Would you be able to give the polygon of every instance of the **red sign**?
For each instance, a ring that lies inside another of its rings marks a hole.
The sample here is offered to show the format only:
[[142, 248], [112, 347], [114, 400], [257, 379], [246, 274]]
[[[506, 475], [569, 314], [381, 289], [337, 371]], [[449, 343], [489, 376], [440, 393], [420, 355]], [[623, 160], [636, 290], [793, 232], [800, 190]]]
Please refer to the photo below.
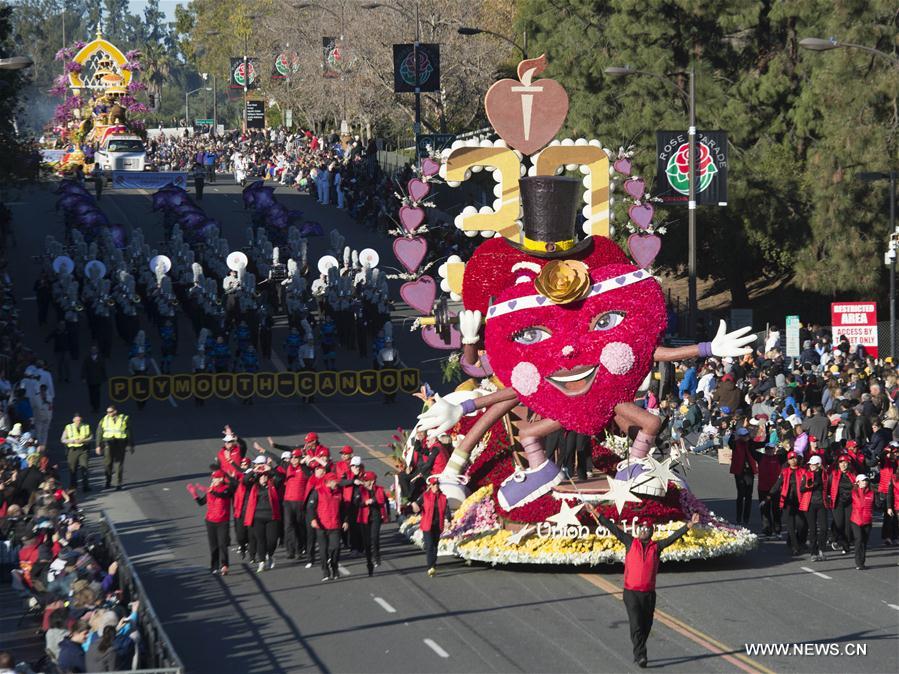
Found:
[[867, 354], [878, 358], [878, 341], [876, 303], [872, 302], [841, 302], [831, 304], [833, 345], [838, 344], [841, 336], [845, 336], [851, 344], [860, 344], [864, 347]]

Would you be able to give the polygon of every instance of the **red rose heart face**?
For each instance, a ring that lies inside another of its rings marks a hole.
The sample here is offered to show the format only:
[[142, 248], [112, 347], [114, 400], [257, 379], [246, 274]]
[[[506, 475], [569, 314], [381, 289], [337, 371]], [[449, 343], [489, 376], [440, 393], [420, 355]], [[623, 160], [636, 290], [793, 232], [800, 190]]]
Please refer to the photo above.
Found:
[[[666, 324], [665, 302], [661, 287], [650, 275], [644, 280], [566, 305], [555, 305], [548, 301], [542, 306], [514, 311], [488, 319], [485, 330], [485, 346], [495, 373], [503, 383], [515, 389], [523, 403], [543, 417], [556, 419], [564, 428], [587, 434], [599, 434], [609, 423], [619, 402], [630, 402], [653, 362], [653, 354]], [[630, 264], [612, 264], [591, 269], [591, 280], [595, 283], [639, 270]], [[499, 293], [496, 303], [537, 294], [533, 282], [528, 280]]]

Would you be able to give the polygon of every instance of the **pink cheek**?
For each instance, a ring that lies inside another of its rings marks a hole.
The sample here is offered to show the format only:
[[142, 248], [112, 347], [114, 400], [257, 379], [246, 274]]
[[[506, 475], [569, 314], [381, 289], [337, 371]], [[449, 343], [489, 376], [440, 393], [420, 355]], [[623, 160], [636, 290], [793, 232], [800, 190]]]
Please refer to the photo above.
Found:
[[633, 351], [628, 344], [621, 342], [611, 342], [603, 347], [600, 358], [600, 362], [606, 370], [615, 375], [622, 375], [630, 371], [634, 365], [635, 359]]
[[529, 396], [535, 393], [539, 386], [541, 379], [538, 369], [535, 365], [526, 361], [518, 363], [514, 368], [511, 375], [511, 384], [514, 389], [525, 396]]

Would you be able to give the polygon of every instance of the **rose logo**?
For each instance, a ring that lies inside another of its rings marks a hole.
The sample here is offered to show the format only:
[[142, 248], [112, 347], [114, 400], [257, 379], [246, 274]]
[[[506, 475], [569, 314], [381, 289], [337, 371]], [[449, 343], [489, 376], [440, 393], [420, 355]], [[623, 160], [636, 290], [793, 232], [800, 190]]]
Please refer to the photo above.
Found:
[[[672, 155], [667, 164], [666, 171], [668, 181], [672, 188], [681, 194], [689, 195], [689, 143], [684, 143]], [[708, 188], [718, 170], [713, 160], [708, 146], [701, 142], [697, 143], [698, 153], [696, 168], [699, 179], [697, 187], [697, 194]]]
[[[246, 78], [244, 74], [244, 68], [245, 64], [242, 62], [237, 65], [234, 71], [233, 76], [234, 82], [241, 87], [248, 86]], [[257, 75], [254, 64], [248, 61], [246, 64], [247, 69], [249, 72], [249, 85], [252, 85], [256, 80]]]

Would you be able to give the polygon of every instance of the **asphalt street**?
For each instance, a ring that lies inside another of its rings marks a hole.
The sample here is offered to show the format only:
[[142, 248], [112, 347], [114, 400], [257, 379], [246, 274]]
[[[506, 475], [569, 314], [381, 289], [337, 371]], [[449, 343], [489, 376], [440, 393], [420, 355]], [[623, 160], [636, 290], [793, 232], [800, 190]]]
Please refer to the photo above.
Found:
[[[297, 442], [307, 431], [316, 431], [330, 448], [351, 444], [381, 476], [388, 467], [378, 459], [396, 426], [410, 426], [421, 405], [415, 398], [399, 395], [396, 405], [385, 405], [378, 396], [320, 398], [312, 405], [277, 397], [245, 406], [234, 400], [211, 400], [199, 408], [191, 401], [152, 401], [140, 412], [133, 403], [119, 406], [131, 416], [138, 451], [127, 459], [125, 491], [94, 493], [88, 503], [92, 510], [102, 509], [114, 521], [176, 649], [190, 672], [633, 672], [626, 613], [619, 597], [621, 567], [610, 566], [591, 569], [497, 568], [441, 558], [437, 578], [425, 575], [423, 554], [400, 538], [391, 524], [382, 531], [383, 564], [370, 579], [361, 558], [343, 558], [340, 580], [322, 585], [320, 569], [306, 569], [278, 553], [276, 568], [259, 575], [237, 562], [226, 579], [210, 575], [203, 514], [184, 489], [188, 482], [205, 482], [226, 422], [249, 441]], [[822, 564], [788, 557], [784, 543], [765, 543], [748, 556], [696, 563], [663, 565], [659, 576], [657, 614], [649, 646], [649, 668], [683, 672], [894, 672], [899, 670], [899, 570], [896, 549], [881, 548], [877, 526], [866, 572], [856, 572], [852, 559], [833, 554]], [[12, 207], [18, 243], [12, 261], [24, 326], [37, 350], [52, 362], [46, 327], [38, 330], [32, 290], [45, 235], [63, 236], [51, 184], [22, 194]], [[384, 266], [394, 262], [389, 241], [363, 229], [342, 212], [279, 187], [276, 197], [324, 226], [326, 236], [310, 241], [310, 258], [316, 261], [328, 246], [328, 231], [336, 226], [354, 248], [375, 247]], [[149, 192], [108, 190], [100, 204], [113, 221], [143, 230], [150, 245], [162, 239], [161, 215], [151, 213]], [[695, 493], [721, 515], [733, 515], [735, 489], [725, 467], [699, 456], [687, 477]], [[204, 209], [224, 224], [223, 235], [239, 249], [250, 219], [231, 180], [207, 187]], [[860, 645], [868, 650], [864, 656], [746, 656], [746, 643]], [[417, 335], [396, 329], [402, 359], [439, 390], [438, 353], [422, 345]], [[70, 383], [58, 382], [51, 438], [58, 438], [74, 409], [86, 409], [86, 388], [74, 378]], [[194, 344], [186, 321], [181, 322], [182, 340], [174, 371], [187, 371]], [[126, 371], [126, 345], [116, 342], [110, 375]], [[368, 367], [369, 359], [340, 352], [337, 369]], [[102, 487], [102, 466], [97, 456], [91, 460], [94, 487]], [[283, 327], [274, 336], [275, 350], [282, 353]], [[280, 356], [269, 367], [282, 367]]]

